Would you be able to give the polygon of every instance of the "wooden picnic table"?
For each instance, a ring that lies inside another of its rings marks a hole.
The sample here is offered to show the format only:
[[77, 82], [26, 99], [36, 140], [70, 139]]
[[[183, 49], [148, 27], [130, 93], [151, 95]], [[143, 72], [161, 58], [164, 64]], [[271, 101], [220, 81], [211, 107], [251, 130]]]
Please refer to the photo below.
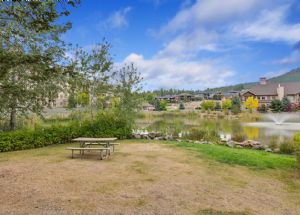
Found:
[[112, 143], [118, 138], [92, 138], [80, 137], [72, 140], [72, 141], [81, 143], [80, 144], [80, 147], [84, 148], [84, 147], [92, 145], [101, 145], [107, 148], [111, 147], [112, 146], [114, 152], [114, 149], [115, 145], [119, 145], [116, 143]]

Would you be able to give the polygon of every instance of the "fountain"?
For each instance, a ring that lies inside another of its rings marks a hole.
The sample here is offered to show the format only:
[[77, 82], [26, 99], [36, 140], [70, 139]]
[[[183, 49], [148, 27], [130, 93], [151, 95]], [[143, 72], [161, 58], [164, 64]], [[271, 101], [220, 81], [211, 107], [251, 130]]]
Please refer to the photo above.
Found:
[[300, 131], [300, 113], [267, 113], [269, 114], [264, 114], [262, 118], [263, 121], [247, 123], [243, 124], [246, 126], [261, 128], [266, 129], [267, 133], [274, 134], [279, 134], [285, 136], [290, 136], [296, 131]]

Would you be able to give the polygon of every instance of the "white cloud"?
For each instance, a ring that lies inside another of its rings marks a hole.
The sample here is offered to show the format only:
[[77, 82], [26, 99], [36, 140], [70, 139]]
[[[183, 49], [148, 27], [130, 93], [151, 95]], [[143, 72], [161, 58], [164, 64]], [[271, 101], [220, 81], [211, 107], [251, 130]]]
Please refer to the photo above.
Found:
[[198, 27], [202, 25], [216, 23], [223, 23], [233, 18], [236, 19], [243, 17], [248, 13], [252, 12], [260, 6], [264, 5], [264, 4], [270, 0], [263, 1], [259, 0], [227, 0], [221, 3], [220, 0], [198, 0], [195, 4], [190, 7], [180, 10], [173, 19], [170, 20], [166, 25], [161, 28], [160, 33], [163, 34], [173, 32], [192, 27], [190, 26]]
[[195, 31], [180, 34], [173, 39], [168, 43], [166, 45], [163, 50], [159, 51], [158, 55], [161, 56], [165, 56], [188, 57], [192, 56], [195, 54], [200, 51], [217, 51], [218, 47], [214, 43], [218, 37], [218, 35], [212, 32], [208, 32], [202, 29], [193, 30]]
[[271, 63], [275, 64], [286, 65], [297, 63], [300, 62], [300, 52], [298, 51], [293, 51], [290, 55], [284, 58], [277, 60], [276, 60]]
[[127, 16], [128, 14], [132, 9], [131, 7], [128, 7], [124, 8], [111, 14], [105, 22], [105, 26], [109, 28], [120, 28], [128, 26]]
[[145, 59], [142, 55], [132, 53], [125, 59], [123, 63], [134, 63], [142, 74], [145, 80], [148, 85], [146, 87], [149, 89], [166, 88], [174, 88], [197, 89], [204, 89], [208, 87], [219, 86], [226, 84], [225, 78], [226, 79], [232, 76], [234, 72], [219, 65], [215, 65], [214, 62], [185, 61], [170, 57]]
[[289, 24], [286, 22], [286, 18], [289, 9], [289, 5], [285, 5], [271, 10], [264, 10], [258, 18], [253, 22], [248, 21], [248, 22], [238, 25], [233, 28], [233, 31], [242, 36], [252, 40], [278, 41], [281, 41], [293, 44], [299, 41], [300, 29], [300, 23], [293, 24]]

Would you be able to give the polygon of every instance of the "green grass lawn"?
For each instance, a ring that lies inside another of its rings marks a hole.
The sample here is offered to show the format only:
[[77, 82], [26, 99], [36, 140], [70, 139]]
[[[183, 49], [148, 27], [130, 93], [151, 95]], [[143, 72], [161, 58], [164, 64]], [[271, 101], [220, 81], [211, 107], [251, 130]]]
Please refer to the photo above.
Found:
[[198, 153], [197, 157], [198, 156], [202, 158], [212, 159], [224, 163], [234, 165], [240, 165], [255, 169], [292, 169], [296, 167], [296, 160], [295, 156], [288, 155], [284, 155], [271, 153], [249, 149], [245, 149], [229, 148], [225, 146], [218, 145], [204, 144], [195, 144], [183, 142], [166, 142], [167, 144], [171, 144], [176, 147], [184, 148], [191, 151]]

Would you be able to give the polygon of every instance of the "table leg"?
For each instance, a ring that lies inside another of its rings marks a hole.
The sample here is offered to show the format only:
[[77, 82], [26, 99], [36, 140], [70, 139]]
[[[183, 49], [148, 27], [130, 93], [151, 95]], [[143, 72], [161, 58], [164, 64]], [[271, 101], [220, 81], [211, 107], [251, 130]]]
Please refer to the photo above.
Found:
[[72, 152], [72, 160], [73, 158], [73, 151], [75, 150], [71, 150]]

